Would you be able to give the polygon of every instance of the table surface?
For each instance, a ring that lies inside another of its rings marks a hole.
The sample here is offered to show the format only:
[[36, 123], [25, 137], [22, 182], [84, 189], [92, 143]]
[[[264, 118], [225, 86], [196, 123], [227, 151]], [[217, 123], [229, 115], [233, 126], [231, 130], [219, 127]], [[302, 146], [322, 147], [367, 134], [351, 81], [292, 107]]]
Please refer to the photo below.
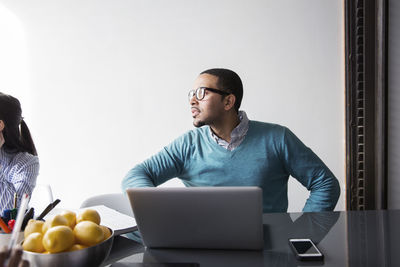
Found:
[[[400, 210], [391, 210], [387, 211], [351, 211], [329, 212], [293, 213], [272, 213], [263, 215], [264, 231], [264, 250], [260, 251], [225, 250], [171, 249], [147, 249], [136, 242], [121, 236], [115, 237], [112, 251], [103, 266], [117, 265], [122, 266], [135, 266], [133, 263], [143, 263], [136, 266], [146, 266], [153, 267], [170, 266], [161, 263], [197, 263], [201, 266], [282, 266], [346, 266], [350, 267], [387, 266], [400, 266], [400, 247], [397, 242], [400, 237]], [[288, 238], [309, 238], [313, 240], [324, 255], [324, 261], [318, 262], [302, 262], [297, 260], [288, 246]]]

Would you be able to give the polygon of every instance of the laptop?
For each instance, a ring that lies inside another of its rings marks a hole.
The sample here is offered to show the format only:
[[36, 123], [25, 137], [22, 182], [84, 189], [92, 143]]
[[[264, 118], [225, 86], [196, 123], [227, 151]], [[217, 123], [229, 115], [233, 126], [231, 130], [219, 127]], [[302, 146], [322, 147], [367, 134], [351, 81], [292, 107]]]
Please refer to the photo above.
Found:
[[182, 187], [176, 188], [158, 187], [148, 187], [144, 188], [128, 188], [127, 193], [144, 245], [149, 248], [181, 248], [216, 249], [234, 249], [257, 250], [263, 249], [262, 198], [262, 190], [258, 187]]

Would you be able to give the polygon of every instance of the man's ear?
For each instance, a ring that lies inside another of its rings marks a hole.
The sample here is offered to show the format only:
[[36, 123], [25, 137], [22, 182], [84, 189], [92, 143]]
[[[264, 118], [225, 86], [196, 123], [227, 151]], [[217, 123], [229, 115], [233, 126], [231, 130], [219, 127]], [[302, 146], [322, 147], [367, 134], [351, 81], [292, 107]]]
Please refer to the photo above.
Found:
[[2, 120], [0, 120], [0, 132], [3, 131], [3, 130], [5, 126], [4, 121]]
[[224, 109], [227, 111], [235, 107], [234, 106], [234, 105], [236, 101], [236, 99], [235, 95], [231, 94], [227, 96], [226, 96], [224, 100], [225, 102]]

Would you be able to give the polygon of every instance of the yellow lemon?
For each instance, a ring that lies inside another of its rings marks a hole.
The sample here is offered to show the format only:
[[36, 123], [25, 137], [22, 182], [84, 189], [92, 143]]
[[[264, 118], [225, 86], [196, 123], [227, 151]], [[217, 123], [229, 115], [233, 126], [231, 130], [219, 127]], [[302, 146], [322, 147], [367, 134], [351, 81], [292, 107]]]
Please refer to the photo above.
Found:
[[88, 246], [92, 246], [97, 244], [104, 240], [104, 235], [103, 231], [99, 225], [93, 222], [89, 221], [81, 221], [76, 225], [74, 229], [74, 233], [77, 243]]
[[76, 223], [76, 213], [71, 211], [66, 210], [60, 213], [60, 215], [66, 219], [68, 223], [68, 225], [72, 230], [75, 227]]
[[100, 217], [99, 213], [95, 210], [91, 209], [87, 209], [78, 214], [78, 215], [76, 219], [76, 223], [78, 223], [82, 221], [90, 221], [95, 223], [99, 225], [101, 220]]
[[68, 251], [73, 251], [80, 250], [88, 247], [80, 244], [75, 244], [70, 248], [69, 247]]
[[101, 229], [103, 230], [104, 236], [104, 240], [108, 239], [111, 235], [111, 232], [108, 227], [104, 226], [105, 225], [100, 225]]
[[42, 233], [45, 234], [50, 227], [50, 220], [46, 220], [48, 221], [45, 221], [42, 227]]
[[55, 226], [59, 226], [61, 225], [68, 226], [68, 222], [66, 218], [65, 218], [59, 214], [46, 221], [43, 225], [42, 229], [42, 233], [44, 234], [51, 228]]
[[27, 224], [24, 231], [24, 237], [26, 238], [32, 233], [36, 233], [34, 232], [41, 233], [42, 233], [42, 227], [44, 223], [43, 221], [36, 220], [30, 219]]
[[56, 253], [64, 251], [68, 249], [75, 243], [74, 234], [71, 228], [65, 225], [58, 225], [60, 226], [56, 226], [49, 228], [43, 237], [43, 245], [45, 249], [51, 253]]
[[41, 253], [41, 252], [45, 251], [44, 247], [42, 243], [43, 236], [42, 233], [36, 232], [34, 232], [27, 236], [24, 241], [22, 246], [24, 250], [34, 252]]

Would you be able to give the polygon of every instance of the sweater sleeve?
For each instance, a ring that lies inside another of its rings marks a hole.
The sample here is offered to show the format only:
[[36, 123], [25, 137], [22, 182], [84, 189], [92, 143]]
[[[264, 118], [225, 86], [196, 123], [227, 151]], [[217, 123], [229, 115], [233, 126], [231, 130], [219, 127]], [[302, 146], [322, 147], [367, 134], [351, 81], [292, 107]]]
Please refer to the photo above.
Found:
[[174, 141], [166, 147], [165, 147], [159, 152], [131, 169], [127, 174], [122, 181], [121, 187], [124, 193], [126, 189], [133, 187], [152, 187], [160, 185], [168, 180], [176, 177], [183, 172], [184, 164], [184, 154], [186, 150], [185, 136], [182, 136]]
[[37, 156], [33, 156], [28, 158], [17, 158], [15, 166], [12, 166], [13, 171], [9, 175], [11, 176], [7, 178], [7, 174], [3, 173], [0, 174], [0, 210], [9, 209], [13, 209], [14, 198], [14, 194], [17, 193], [17, 203], [21, 203], [21, 201], [23, 194], [28, 194], [30, 197], [36, 184], [36, 180], [38, 175], [39, 169], [39, 162]]
[[288, 129], [284, 127], [283, 154], [285, 167], [289, 174], [295, 178], [310, 191], [310, 195], [305, 204], [303, 211], [307, 212], [312, 211], [329, 211], [334, 209], [338, 200], [340, 193], [340, 188], [339, 183], [335, 176], [316, 154], [311, 149], [307, 147]]

